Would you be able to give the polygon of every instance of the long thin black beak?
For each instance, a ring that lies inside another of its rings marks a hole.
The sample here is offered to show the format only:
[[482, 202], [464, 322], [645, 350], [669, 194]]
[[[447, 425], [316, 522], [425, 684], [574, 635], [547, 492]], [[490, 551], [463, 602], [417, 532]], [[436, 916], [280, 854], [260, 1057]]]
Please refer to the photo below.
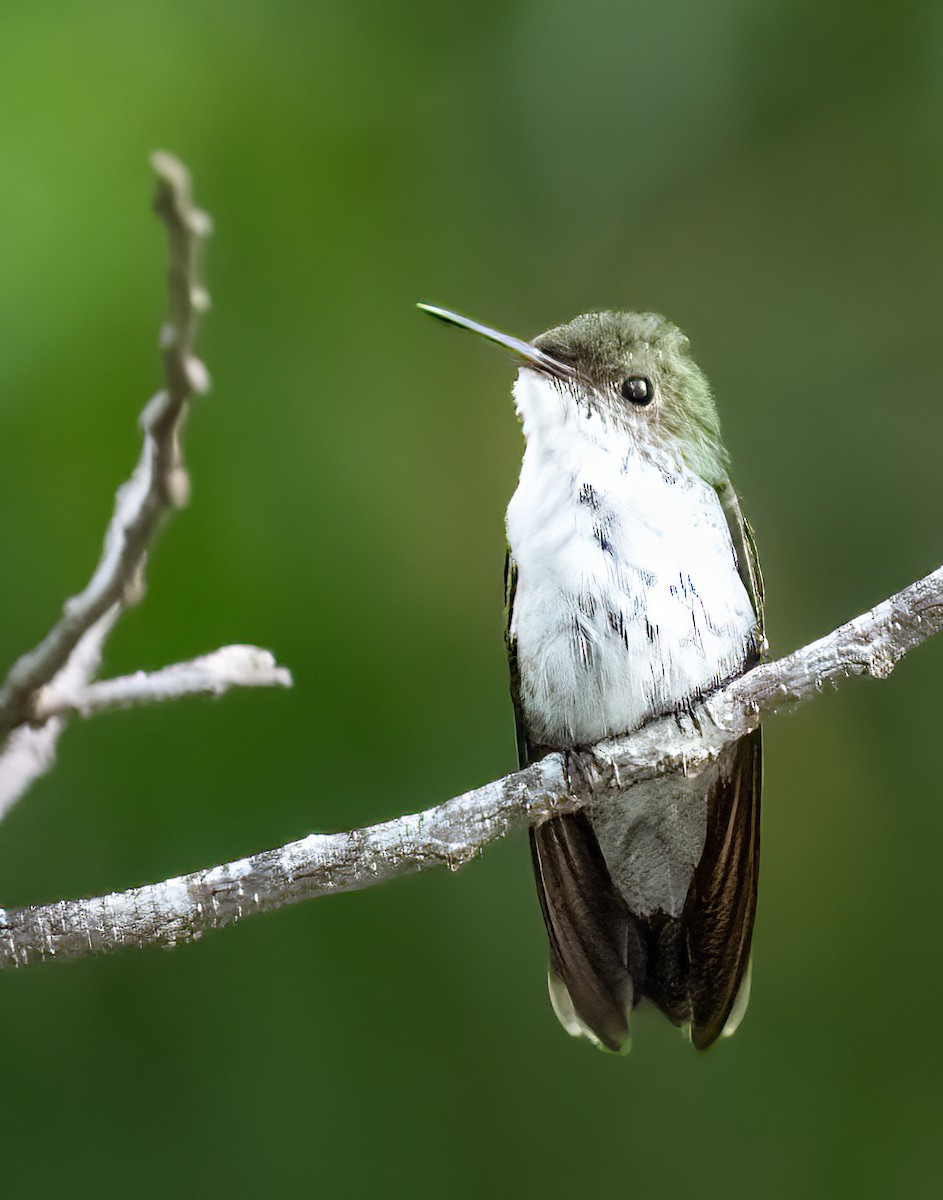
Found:
[[419, 302], [417, 308], [444, 322], [470, 331], [506, 348], [540, 371], [562, 381], [571, 382], [578, 379], [577, 372], [570, 366], [555, 359], [534, 345], [481, 324], [469, 318], [439, 307]]

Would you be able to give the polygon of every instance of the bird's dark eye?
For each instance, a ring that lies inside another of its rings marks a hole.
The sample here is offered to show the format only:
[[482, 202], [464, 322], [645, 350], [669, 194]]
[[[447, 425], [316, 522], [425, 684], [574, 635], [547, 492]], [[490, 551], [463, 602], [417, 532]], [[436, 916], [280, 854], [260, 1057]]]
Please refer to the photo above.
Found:
[[640, 407], [650, 404], [654, 398], [654, 391], [650, 379], [644, 376], [633, 376], [625, 378], [621, 385], [621, 394], [624, 399]]

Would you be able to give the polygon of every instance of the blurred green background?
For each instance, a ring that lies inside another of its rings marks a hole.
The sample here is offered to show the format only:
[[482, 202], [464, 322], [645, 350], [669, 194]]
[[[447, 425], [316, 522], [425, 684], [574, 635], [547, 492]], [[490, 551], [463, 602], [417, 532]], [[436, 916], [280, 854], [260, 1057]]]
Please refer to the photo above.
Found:
[[[296, 675], [294, 692], [242, 694], [77, 722], [62, 741], [59, 765], [11, 814], [0, 832], [0, 903], [11, 906], [135, 886], [321, 830], [346, 828], [422, 807], [508, 771], [515, 756], [502, 641], [503, 513], [521, 456], [506, 357], [415, 312], [416, 299], [444, 303], [525, 337], [592, 307], [656, 308], [683, 325], [719, 397], [738, 487], [761, 543], [773, 650], [791, 650], [939, 564], [943, 414], [939, 324], [943, 298], [943, 9], [930, 1], [671, 4], [518, 0], [459, 5], [342, 0], [100, 1], [5, 7], [0, 21], [0, 557], [5, 573], [1, 663], [38, 639], [93, 565], [114, 491], [138, 454], [137, 412], [160, 381], [155, 345], [163, 308], [164, 235], [150, 213], [149, 151], [163, 147], [184, 157], [216, 225], [208, 271], [215, 305], [200, 345], [216, 385], [186, 431], [194, 502], [165, 529], [151, 561], [147, 602], [124, 618], [108, 649], [108, 673], [162, 665], [237, 640], [269, 645]], [[916, 652], [886, 684], [852, 684], [768, 726], [763, 872], [751, 1011], [738, 1037], [700, 1058], [654, 1014], [639, 1014], [631, 1058], [610, 1059], [563, 1035], [545, 998], [545, 943], [522, 836], [456, 875], [432, 874], [254, 919], [192, 947], [30, 969], [0, 977], [4, 1196], [333, 1195], [936, 1196], [943, 1154], [940, 724], [943, 639]]]

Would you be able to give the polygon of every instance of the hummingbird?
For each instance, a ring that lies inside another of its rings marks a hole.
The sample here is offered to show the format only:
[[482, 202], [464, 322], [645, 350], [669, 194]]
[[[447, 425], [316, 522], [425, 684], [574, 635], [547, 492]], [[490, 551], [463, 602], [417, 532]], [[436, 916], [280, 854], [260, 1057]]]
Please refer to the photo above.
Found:
[[[574, 767], [592, 768], [591, 747], [603, 739], [631, 732], [655, 717], [688, 713], [699, 700], [759, 661], [765, 651], [763, 586], [754, 539], [731, 483], [714, 398], [681, 330], [659, 314], [602, 312], [583, 314], [526, 342], [434, 305], [419, 305], [430, 314], [511, 350], [519, 366], [512, 393], [526, 440], [519, 481], [507, 510], [507, 644], [520, 766], [559, 750]], [[751, 940], [757, 899], [762, 738], [758, 729], [732, 743], [697, 776], [668, 776], [624, 787], [615, 779], [604, 800], [530, 829], [534, 874], [549, 941], [549, 991], [554, 1010], [565, 1030], [611, 1052], [629, 1052], [631, 1011], [644, 1000], [658, 1008], [702, 1051], [737, 1028], [749, 1000]]]

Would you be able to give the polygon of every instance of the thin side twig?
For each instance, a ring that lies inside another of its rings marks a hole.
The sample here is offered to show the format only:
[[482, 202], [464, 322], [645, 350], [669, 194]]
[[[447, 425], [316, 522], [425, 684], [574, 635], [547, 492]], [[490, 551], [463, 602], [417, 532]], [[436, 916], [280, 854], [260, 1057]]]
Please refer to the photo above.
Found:
[[560, 754], [552, 754], [534, 765], [424, 811], [357, 831], [313, 836], [227, 864], [122, 893], [0, 913], [0, 966], [14, 966], [49, 958], [67, 959], [134, 946], [175, 944], [200, 938], [205, 930], [230, 924], [249, 914], [273, 909], [311, 897], [368, 887], [399, 876], [441, 865], [457, 870], [497, 838], [589, 803], [602, 804], [614, 780], [621, 795], [630, 785], [680, 770], [695, 775], [727, 745], [779, 710], [798, 704], [856, 674], [885, 679], [901, 657], [943, 628], [943, 567], [823, 638], [776, 662], [760, 665], [707, 698], [688, 716], [668, 716], [651, 722], [634, 733], [595, 746], [594, 758], [603, 767], [595, 779], [582, 778], [574, 791]]
[[190, 661], [171, 665], [152, 672], [138, 671], [133, 674], [76, 686], [73, 690], [64, 685], [54, 691], [45, 688], [36, 704], [38, 719], [44, 721], [71, 712], [87, 717], [107, 711], [199, 695], [219, 696], [235, 687], [291, 687], [291, 673], [278, 665], [270, 652], [251, 645], [230, 645]]

